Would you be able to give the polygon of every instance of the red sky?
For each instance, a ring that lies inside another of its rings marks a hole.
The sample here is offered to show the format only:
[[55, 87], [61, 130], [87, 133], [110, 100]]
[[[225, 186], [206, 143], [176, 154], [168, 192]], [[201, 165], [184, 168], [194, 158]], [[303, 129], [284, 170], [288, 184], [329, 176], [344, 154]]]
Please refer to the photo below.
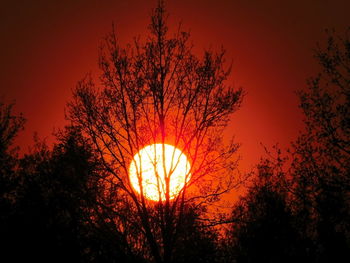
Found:
[[[312, 50], [318, 42], [325, 39], [324, 29], [333, 28], [340, 32], [350, 25], [349, 11], [350, 1], [332, 0], [286, 1], [260, 0], [175, 0], [171, 0], [167, 2], [170, 15], [170, 27], [176, 27], [178, 22], [182, 21], [184, 28], [190, 30], [196, 49], [201, 52], [204, 48], [224, 46], [227, 51], [227, 58], [233, 60], [232, 85], [243, 87], [247, 93], [241, 110], [233, 116], [226, 134], [235, 134], [237, 142], [243, 143], [240, 151], [245, 169], [255, 164], [263, 153], [260, 143], [270, 146], [278, 142], [284, 147], [294, 138], [302, 127], [301, 116], [294, 91], [305, 87], [306, 79], [317, 73], [317, 66], [312, 56]], [[1, 1], [0, 12], [0, 96], [7, 101], [16, 101], [16, 110], [22, 112], [28, 120], [25, 131], [20, 134], [18, 141], [24, 151], [31, 145], [34, 131], [38, 132], [40, 138], [46, 138], [49, 143], [53, 141], [52, 132], [54, 127], [59, 128], [64, 126], [64, 108], [77, 81], [89, 72], [97, 73], [97, 57], [99, 43], [109, 31], [114, 20], [121, 42], [126, 43], [132, 41], [132, 37], [145, 34], [151, 8], [155, 5], [156, 0], [101, 0], [57, 0], [51, 1], [37, 0], [35, 1]]]

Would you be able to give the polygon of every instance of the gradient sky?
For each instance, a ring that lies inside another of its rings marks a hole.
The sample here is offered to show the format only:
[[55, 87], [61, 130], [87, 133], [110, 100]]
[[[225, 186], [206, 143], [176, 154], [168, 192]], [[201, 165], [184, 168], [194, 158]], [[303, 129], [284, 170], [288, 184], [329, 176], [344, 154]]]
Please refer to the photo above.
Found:
[[[306, 79], [314, 75], [319, 71], [312, 54], [317, 42], [322, 42], [325, 38], [325, 28], [333, 28], [340, 32], [350, 25], [349, 11], [350, 1], [333, 0], [285, 1], [263, 0], [170, 0], [167, 5], [170, 16], [170, 27], [176, 27], [181, 20], [184, 28], [190, 30], [196, 51], [200, 53], [207, 47], [219, 48], [222, 44], [227, 51], [227, 58], [233, 61], [231, 84], [245, 89], [247, 94], [242, 107], [232, 118], [227, 135], [236, 135], [236, 141], [242, 143], [240, 153], [243, 158], [242, 164], [246, 169], [255, 164], [263, 153], [262, 143], [268, 147], [278, 142], [283, 147], [296, 137], [302, 127], [301, 114], [298, 108], [298, 101], [294, 91], [305, 87]], [[32, 1], [1, 1], [0, 10], [0, 96], [8, 102], [16, 100], [16, 110], [23, 113], [28, 120], [25, 131], [21, 133], [17, 141], [24, 152], [32, 142], [33, 133], [37, 131], [40, 138], [46, 138], [49, 143], [53, 142], [52, 130], [64, 126], [64, 109], [78, 80], [89, 72], [98, 75], [97, 64], [98, 47], [102, 39], [111, 29], [112, 20], [115, 24], [121, 43], [131, 42], [134, 36], [145, 35], [151, 9], [155, 6], [156, 0], [53, 0], [34, 0]]]

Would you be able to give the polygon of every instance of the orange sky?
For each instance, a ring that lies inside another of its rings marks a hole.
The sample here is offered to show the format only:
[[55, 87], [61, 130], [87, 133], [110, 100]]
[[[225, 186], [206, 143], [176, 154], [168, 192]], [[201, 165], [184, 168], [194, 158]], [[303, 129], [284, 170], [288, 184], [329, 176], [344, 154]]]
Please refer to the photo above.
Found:
[[[317, 66], [312, 57], [312, 49], [325, 37], [324, 28], [334, 28], [341, 32], [350, 22], [348, 15], [350, 8], [350, 1], [333, 0], [285, 1], [261, 0], [175, 0], [169, 0], [168, 4], [171, 26], [176, 26], [181, 20], [185, 29], [189, 29], [197, 51], [201, 52], [204, 48], [224, 46], [227, 51], [227, 59], [233, 59], [232, 85], [243, 87], [247, 93], [241, 110], [234, 115], [226, 134], [234, 134], [237, 141], [243, 143], [240, 152], [243, 158], [243, 167], [248, 168], [256, 163], [263, 152], [260, 143], [270, 146], [278, 142], [284, 147], [294, 138], [302, 127], [301, 116], [294, 91], [305, 87], [306, 79], [317, 72]], [[27, 119], [26, 128], [17, 141], [25, 152], [31, 143], [34, 131], [38, 132], [40, 138], [46, 138], [49, 143], [53, 141], [52, 132], [54, 127], [59, 128], [64, 126], [64, 108], [77, 81], [89, 72], [97, 73], [97, 53], [100, 40], [110, 31], [112, 20], [116, 25], [120, 40], [124, 43], [131, 41], [133, 36], [145, 34], [150, 12], [156, 1], [134, 0], [75, 0], [60, 0], [51, 1], [38, 0], [34, 1], [2, 1], [0, 11], [0, 96], [9, 101], [16, 100], [16, 110], [23, 112]]]

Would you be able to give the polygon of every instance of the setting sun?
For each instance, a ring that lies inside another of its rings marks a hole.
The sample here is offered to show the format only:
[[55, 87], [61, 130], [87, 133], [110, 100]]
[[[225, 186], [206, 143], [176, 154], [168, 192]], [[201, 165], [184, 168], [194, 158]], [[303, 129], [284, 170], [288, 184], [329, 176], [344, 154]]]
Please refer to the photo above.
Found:
[[188, 174], [190, 170], [190, 164], [184, 153], [180, 150], [168, 144], [164, 144], [164, 153], [162, 144], [152, 144], [154, 145], [149, 145], [140, 150], [134, 157], [130, 165], [129, 172], [130, 181], [134, 189], [140, 194], [141, 190], [140, 185], [142, 186], [143, 195], [148, 199], [155, 201], [165, 200], [166, 187], [165, 180], [168, 176], [170, 178], [169, 191], [169, 198], [172, 199], [179, 193], [184, 186], [186, 181], [188, 182], [190, 175]]

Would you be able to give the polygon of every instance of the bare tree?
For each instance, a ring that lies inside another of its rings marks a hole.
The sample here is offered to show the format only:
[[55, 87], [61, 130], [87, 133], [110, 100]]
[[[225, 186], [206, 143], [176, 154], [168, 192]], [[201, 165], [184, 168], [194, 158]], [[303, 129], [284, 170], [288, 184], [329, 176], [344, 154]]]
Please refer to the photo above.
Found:
[[[230, 190], [237, 182], [233, 175], [236, 164], [235, 152], [239, 146], [232, 141], [227, 145], [223, 143], [223, 131], [229, 121], [230, 115], [239, 108], [243, 95], [241, 89], [235, 89], [225, 84], [231, 68], [225, 66], [225, 50], [217, 52], [206, 51], [202, 59], [193, 54], [189, 33], [183, 32], [180, 26], [173, 36], [168, 32], [167, 19], [163, 1], [159, 2], [151, 17], [147, 39], [143, 41], [137, 39], [131, 44], [121, 48], [114, 29], [101, 47], [99, 65], [102, 72], [99, 85], [95, 84], [90, 76], [79, 82], [74, 92], [74, 98], [69, 104], [69, 118], [76, 125], [80, 126], [94, 144], [104, 162], [104, 166], [110, 176], [104, 178], [112, 190], [118, 193], [118, 202], [114, 203], [116, 226], [121, 230], [136, 229], [141, 233], [150, 249], [150, 256], [157, 262], [171, 262], [173, 247], [183, 220], [185, 207], [190, 204], [205, 206], [218, 200], [220, 196]], [[131, 184], [128, 172], [129, 166], [140, 149], [151, 144], [161, 144], [164, 159], [165, 144], [170, 144], [179, 149], [188, 157], [191, 167], [187, 172], [185, 183], [176, 196], [171, 195], [170, 186], [171, 177], [181, 157], [176, 158], [173, 151], [170, 169], [166, 167], [163, 160], [164, 179], [154, 166], [159, 196], [158, 202], [148, 200], [145, 195], [141, 166], [136, 169], [140, 188], [140, 194], [135, 191]], [[144, 246], [138, 235], [129, 241], [139, 248]], [[123, 215], [121, 207], [127, 212]]]

